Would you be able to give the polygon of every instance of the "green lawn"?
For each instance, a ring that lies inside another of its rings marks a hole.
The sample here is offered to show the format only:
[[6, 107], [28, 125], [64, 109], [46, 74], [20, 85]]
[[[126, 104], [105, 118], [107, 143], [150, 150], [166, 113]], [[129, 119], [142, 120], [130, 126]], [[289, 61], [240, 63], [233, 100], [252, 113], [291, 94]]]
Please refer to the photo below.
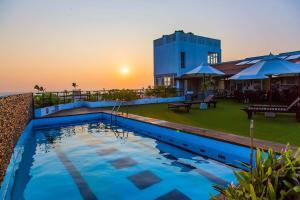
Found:
[[[200, 110], [197, 104], [193, 106], [189, 113], [175, 112], [167, 109], [167, 104], [156, 104], [133, 106], [129, 107], [129, 113], [154, 118], [161, 119], [172, 122], [179, 123], [215, 130], [231, 133], [244, 136], [249, 136], [249, 121], [245, 112], [240, 110], [244, 105], [231, 100], [219, 100], [216, 108], [211, 108], [207, 110]], [[291, 145], [300, 146], [300, 123], [296, 122], [295, 116], [288, 114], [280, 114], [274, 119], [268, 119], [264, 117], [264, 114], [254, 114], [255, 132], [255, 137], [260, 139], [269, 140], [281, 143], [290, 143]]]

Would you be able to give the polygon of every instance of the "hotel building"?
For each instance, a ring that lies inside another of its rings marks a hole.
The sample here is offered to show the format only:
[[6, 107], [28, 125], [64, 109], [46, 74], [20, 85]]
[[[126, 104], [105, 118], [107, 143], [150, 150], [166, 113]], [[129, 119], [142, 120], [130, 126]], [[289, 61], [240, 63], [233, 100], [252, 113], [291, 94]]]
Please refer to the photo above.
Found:
[[[174, 87], [181, 88], [187, 87], [187, 83], [184, 87], [184, 81], [179, 80], [175, 80], [175, 78], [180, 76], [196, 67], [202, 63], [207, 62], [210, 64], [214, 64], [221, 63], [221, 40], [215, 39], [195, 35], [192, 33], [186, 33], [182, 31], [175, 31], [174, 33], [169, 35], [165, 35], [158, 39], [154, 40], [154, 85], [159, 86], [161, 85]], [[192, 84], [196, 85], [197, 80]]]
[[[218, 77], [214, 78], [215, 83], [212, 89], [226, 92], [228, 94], [236, 91], [243, 92], [246, 90], [266, 90], [269, 86], [268, 80], [260, 80], [238, 81], [229, 80], [227, 79], [244, 69], [262, 60], [266, 55], [254, 57], [249, 57], [244, 59], [225, 62], [222, 62], [221, 40], [213, 39], [206, 37], [198, 36], [192, 33], [186, 33], [182, 31], [176, 31], [170, 35], [165, 35], [158, 39], [154, 40], [154, 86], [168, 86], [182, 89], [186, 92], [191, 91], [196, 94], [200, 92], [201, 78], [196, 78], [186, 79], [182, 77], [183, 74], [195, 68], [203, 63], [207, 63], [219, 70], [225, 73], [225, 77]], [[291, 87], [295, 87], [297, 83], [297, 76], [289, 76], [273, 80], [280, 90], [289, 90]], [[282, 59], [292, 62], [300, 64], [300, 51], [289, 52], [281, 53], [276, 56]]]

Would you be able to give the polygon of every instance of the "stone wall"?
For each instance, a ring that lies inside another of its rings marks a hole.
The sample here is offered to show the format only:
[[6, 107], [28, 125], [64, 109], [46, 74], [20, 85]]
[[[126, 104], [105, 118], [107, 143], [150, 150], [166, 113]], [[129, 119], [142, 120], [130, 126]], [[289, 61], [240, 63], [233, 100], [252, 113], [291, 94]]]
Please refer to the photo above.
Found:
[[26, 126], [28, 122], [32, 119], [33, 114], [32, 95], [31, 93], [21, 94], [6, 96], [0, 96], [0, 184], [4, 177], [6, 169], [10, 161], [11, 156], [15, 145], [20, 135]]

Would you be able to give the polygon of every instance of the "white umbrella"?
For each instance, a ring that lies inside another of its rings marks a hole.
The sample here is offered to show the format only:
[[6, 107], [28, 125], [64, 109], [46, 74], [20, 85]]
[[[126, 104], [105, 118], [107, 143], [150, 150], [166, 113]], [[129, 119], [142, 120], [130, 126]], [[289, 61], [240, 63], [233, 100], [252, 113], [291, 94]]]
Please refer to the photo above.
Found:
[[186, 72], [183, 76], [192, 75], [196, 76], [199, 75], [216, 75], [214, 76], [221, 75], [225, 75], [224, 73], [207, 64], [201, 64], [201, 65], [197, 67], [190, 71]]
[[[260, 79], [264, 79], [269, 78], [270, 80], [270, 92], [271, 90], [271, 86], [272, 76], [276, 75], [293, 74], [300, 74], [300, 65], [284, 60], [274, 56], [270, 53], [270, 55], [265, 57], [263, 60], [245, 69], [233, 76], [228, 79], [235, 80], [247, 80]], [[270, 104], [272, 100], [272, 95], [270, 95]]]
[[297, 74], [300, 73], [300, 69], [299, 65], [290, 62], [285, 60], [283, 60], [270, 54], [270, 55], [266, 57], [261, 61], [241, 71], [235, 75], [229, 78], [229, 79], [234, 80], [242, 80], [261, 79], [265, 79], [273, 75], [293, 74]]
[[182, 77], [196, 77], [203, 76], [203, 90], [207, 90], [205, 88], [205, 76], [220, 76], [225, 75], [224, 73], [219, 70], [214, 68], [206, 63], [202, 63], [201, 65], [185, 73]]

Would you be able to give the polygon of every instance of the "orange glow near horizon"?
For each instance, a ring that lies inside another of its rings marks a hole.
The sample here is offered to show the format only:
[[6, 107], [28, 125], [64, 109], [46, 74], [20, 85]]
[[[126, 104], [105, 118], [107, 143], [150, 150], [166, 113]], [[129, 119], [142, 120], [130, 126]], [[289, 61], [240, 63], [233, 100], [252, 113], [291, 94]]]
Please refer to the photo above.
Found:
[[[47, 0], [40, 1], [30, 0], [25, 1], [3, 0], [0, 4], [0, 92], [19, 92], [32, 91], [35, 84], [43, 86], [48, 91], [72, 90], [72, 82], [76, 82], [81, 90], [91, 90], [121, 88], [142, 88], [153, 84], [153, 40], [158, 38], [165, 34], [170, 34], [177, 30], [182, 30], [199, 35], [220, 39], [222, 43], [222, 60], [226, 61], [267, 54], [271, 51], [277, 53], [288, 51], [299, 50], [300, 38], [300, 28], [295, 24], [300, 24], [299, 11], [300, 3], [296, 1], [279, 1], [267, 0], [263, 2], [259, 0], [227, 2], [223, 1], [206, 1], [192, 0], [188, 4], [184, 1], [146, 1], [134, 0], [129, 2], [125, 1], [99, 1]], [[188, 12], [181, 12], [183, 7]], [[253, 15], [252, 10], [257, 12]], [[203, 8], [199, 13], [199, 8]]]

